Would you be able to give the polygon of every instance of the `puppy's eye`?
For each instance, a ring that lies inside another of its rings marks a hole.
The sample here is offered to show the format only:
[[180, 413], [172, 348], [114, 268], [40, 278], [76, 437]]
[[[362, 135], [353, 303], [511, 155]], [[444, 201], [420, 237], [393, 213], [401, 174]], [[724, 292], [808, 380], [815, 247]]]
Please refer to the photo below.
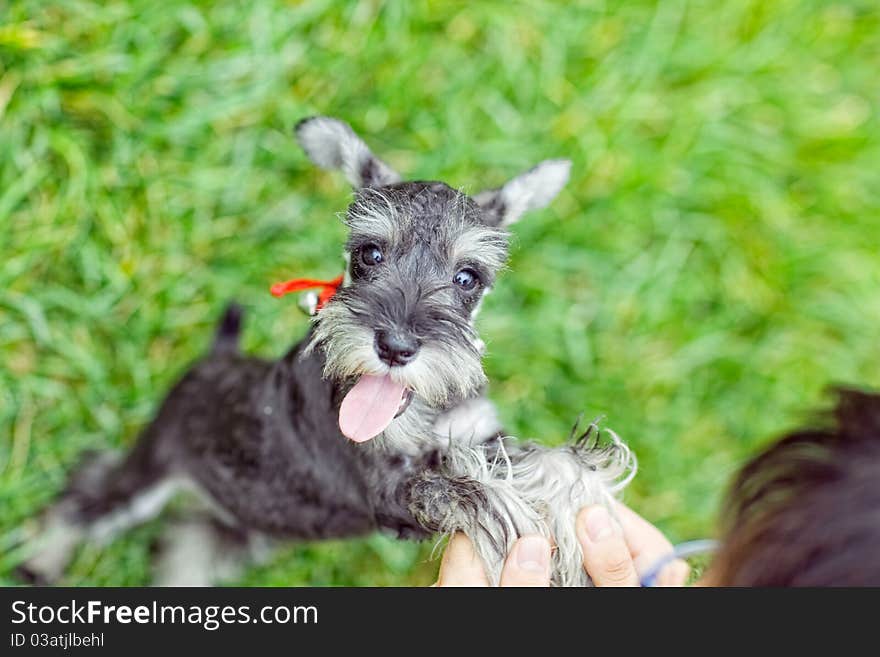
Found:
[[478, 274], [474, 270], [467, 268], [458, 271], [453, 278], [453, 282], [464, 291], [472, 291], [480, 282]]
[[379, 264], [385, 260], [381, 250], [376, 244], [368, 244], [360, 247], [360, 258], [362, 263], [367, 266], [374, 266]]

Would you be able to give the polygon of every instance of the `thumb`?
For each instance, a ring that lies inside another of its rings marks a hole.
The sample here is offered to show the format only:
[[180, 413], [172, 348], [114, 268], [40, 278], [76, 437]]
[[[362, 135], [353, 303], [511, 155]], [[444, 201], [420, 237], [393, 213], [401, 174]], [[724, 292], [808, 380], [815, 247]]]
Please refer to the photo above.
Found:
[[506, 561], [501, 575], [500, 586], [505, 587], [547, 587], [550, 583], [550, 568], [551, 546], [547, 539], [539, 535], [530, 535], [519, 538], [515, 543]]

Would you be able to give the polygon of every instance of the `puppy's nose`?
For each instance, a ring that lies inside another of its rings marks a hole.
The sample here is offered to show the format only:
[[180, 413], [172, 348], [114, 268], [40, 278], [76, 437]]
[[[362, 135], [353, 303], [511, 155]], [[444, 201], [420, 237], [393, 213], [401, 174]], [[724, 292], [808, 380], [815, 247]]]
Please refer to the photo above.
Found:
[[413, 360], [419, 350], [419, 343], [415, 338], [401, 331], [380, 331], [375, 332], [375, 349], [380, 359], [389, 366], [395, 366], [404, 365]]

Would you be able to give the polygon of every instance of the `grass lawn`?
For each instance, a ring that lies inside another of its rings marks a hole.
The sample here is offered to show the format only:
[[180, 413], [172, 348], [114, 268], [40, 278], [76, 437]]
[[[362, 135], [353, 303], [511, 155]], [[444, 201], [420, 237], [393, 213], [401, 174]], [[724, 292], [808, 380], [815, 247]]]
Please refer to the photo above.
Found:
[[[824, 402], [823, 387], [835, 381], [880, 386], [880, 7], [875, 0], [828, 1], [498, 2], [64, 1], [16, 0], [0, 3], [0, 583], [9, 583], [20, 523], [53, 497], [82, 449], [129, 446], [167, 388], [207, 346], [217, 314], [231, 297], [247, 305], [246, 349], [278, 357], [307, 327], [293, 300], [276, 301], [267, 294], [268, 283], [296, 276], [334, 277], [344, 232], [336, 216], [351, 194], [341, 176], [315, 170], [293, 142], [290, 128], [302, 116], [320, 112], [345, 118], [389, 163], [414, 178], [439, 178], [471, 191], [497, 184], [547, 156], [572, 158], [572, 181], [552, 206], [516, 225], [512, 263], [480, 315], [493, 397], [511, 434], [560, 443], [579, 412], [600, 416], [632, 446], [642, 466], [625, 499], [676, 540], [710, 535], [724, 483], [750, 453]], [[430, 547], [377, 538], [292, 546], [241, 579], [247, 585], [427, 584], [436, 573]], [[157, 520], [103, 549], [84, 547], [69, 572], [67, 584], [136, 585], [148, 582], [148, 546], [162, 527]]]

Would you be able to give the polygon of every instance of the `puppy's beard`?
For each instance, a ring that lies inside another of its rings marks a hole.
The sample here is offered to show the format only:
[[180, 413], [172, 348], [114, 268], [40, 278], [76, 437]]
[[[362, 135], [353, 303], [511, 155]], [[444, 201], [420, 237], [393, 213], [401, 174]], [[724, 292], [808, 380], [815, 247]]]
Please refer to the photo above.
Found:
[[[393, 368], [391, 374], [434, 408], [446, 408], [450, 403], [474, 396], [487, 383], [478, 352], [471, 348], [455, 348], [445, 344], [441, 347], [428, 344], [422, 346], [417, 357], [410, 363], [401, 368]], [[393, 370], [400, 370], [399, 374]]]
[[432, 408], [444, 408], [451, 403], [474, 395], [487, 383], [482, 367], [480, 353], [476, 338], [470, 344], [447, 341], [442, 344], [424, 343], [411, 363], [391, 368], [380, 360], [374, 350], [374, 331], [363, 326], [343, 304], [329, 303], [318, 315], [313, 335], [305, 351], [306, 355], [320, 345], [325, 355], [324, 377], [341, 382], [367, 374], [381, 376], [388, 375], [394, 381], [404, 386]]

